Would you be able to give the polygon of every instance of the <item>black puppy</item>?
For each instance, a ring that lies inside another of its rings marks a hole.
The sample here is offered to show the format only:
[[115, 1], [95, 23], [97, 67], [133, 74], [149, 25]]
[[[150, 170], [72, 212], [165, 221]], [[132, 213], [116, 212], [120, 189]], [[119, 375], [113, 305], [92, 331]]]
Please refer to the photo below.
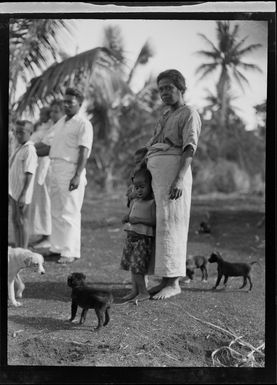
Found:
[[211, 233], [211, 228], [210, 224], [204, 221], [203, 220], [200, 224], [199, 228], [198, 233], [209, 233], [207, 234]]
[[[79, 323], [81, 324], [85, 322], [86, 316], [89, 308], [94, 308], [98, 319], [98, 325], [96, 329], [100, 328], [107, 325], [110, 319], [109, 314], [110, 305], [113, 301], [113, 295], [109, 292], [95, 289], [86, 285], [85, 280], [86, 276], [82, 273], [73, 273], [68, 276], [67, 282], [68, 286], [72, 288], [72, 294], [71, 317], [69, 321], [73, 321], [76, 315], [77, 309], [79, 305], [83, 309], [81, 315]], [[105, 316], [105, 322], [104, 319], [104, 314]]]
[[249, 263], [233, 263], [224, 261], [222, 257], [219, 252], [213, 252], [208, 260], [211, 263], [218, 263], [218, 275], [216, 283], [213, 289], [217, 288], [223, 275], [224, 277], [224, 283], [225, 287], [226, 287], [229, 276], [233, 277], [238, 276], [243, 276], [243, 283], [240, 289], [244, 288], [247, 283], [247, 278], [250, 284], [249, 292], [252, 288], [252, 283], [250, 274], [251, 266], [255, 263], [260, 264], [256, 261]]
[[195, 269], [199, 268], [201, 270], [202, 274], [202, 281], [206, 282], [208, 278], [207, 265], [207, 258], [203, 256], [196, 255], [196, 256], [189, 256], [186, 262], [186, 271], [187, 271], [186, 275], [192, 280], [193, 280], [193, 276], [195, 272]]

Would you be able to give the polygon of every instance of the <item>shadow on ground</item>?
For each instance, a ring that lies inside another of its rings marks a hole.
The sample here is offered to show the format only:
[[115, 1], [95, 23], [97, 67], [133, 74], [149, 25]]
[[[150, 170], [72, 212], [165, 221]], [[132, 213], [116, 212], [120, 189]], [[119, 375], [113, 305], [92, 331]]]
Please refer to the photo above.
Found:
[[[66, 284], [62, 282], [50, 281], [45, 282], [25, 282], [26, 287], [23, 294], [23, 298], [27, 298], [49, 300], [57, 300], [65, 302], [71, 302], [71, 290]], [[114, 297], [114, 302], [118, 302], [122, 297], [126, 295], [129, 291], [128, 285], [115, 282], [110, 283], [100, 282], [94, 282], [93, 285], [88, 285], [96, 289], [111, 291]]]

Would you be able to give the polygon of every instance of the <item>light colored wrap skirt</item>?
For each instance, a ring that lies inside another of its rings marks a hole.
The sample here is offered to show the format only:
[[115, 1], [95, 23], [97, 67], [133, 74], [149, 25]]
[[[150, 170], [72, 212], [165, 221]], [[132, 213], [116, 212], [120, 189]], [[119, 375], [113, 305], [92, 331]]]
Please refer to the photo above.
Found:
[[50, 191], [51, 205], [52, 227], [52, 232], [50, 238], [51, 247], [50, 251], [60, 253], [62, 257], [71, 257], [80, 258], [81, 240], [81, 210], [83, 202], [86, 183], [87, 183], [84, 169], [81, 175], [79, 187], [73, 191], [69, 191], [69, 187], [70, 181], [74, 175], [76, 170], [76, 165], [62, 160], [51, 160], [51, 176]]
[[[30, 221], [29, 219], [30, 226], [30, 230], [29, 228], [30, 235], [50, 235], [52, 230], [51, 219], [51, 208], [49, 190], [49, 185], [50, 181], [48, 172], [45, 174], [43, 183], [40, 182], [40, 178], [39, 167], [38, 167], [36, 171], [34, 182], [34, 186], [32, 200], [30, 206]], [[44, 159], [39, 158], [39, 165]]]
[[186, 264], [187, 242], [190, 215], [192, 180], [191, 166], [188, 168], [183, 181], [183, 192], [181, 197], [176, 200], [169, 200], [169, 191], [172, 183], [178, 172], [181, 158], [181, 154], [169, 154], [159, 151], [148, 156], [147, 166], [152, 176], [152, 185], [156, 206], [156, 232], [155, 251], [154, 270], [148, 273], [163, 277], [177, 277], [186, 275]]

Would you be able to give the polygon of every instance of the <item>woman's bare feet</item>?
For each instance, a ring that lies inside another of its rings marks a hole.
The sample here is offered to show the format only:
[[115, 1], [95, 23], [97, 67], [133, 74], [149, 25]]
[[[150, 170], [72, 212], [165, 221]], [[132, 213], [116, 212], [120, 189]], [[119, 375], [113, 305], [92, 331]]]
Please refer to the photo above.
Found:
[[153, 295], [159, 292], [160, 291], [166, 286], [167, 282], [168, 279], [164, 277], [163, 276], [162, 280], [159, 285], [155, 286], [148, 290], [148, 293], [151, 295]]
[[181, 293], [181, 289], [179, 285], [179, 277], [175, 277], [173, 278], [167, 278], [167, 281], [165, 286], [158, 292], [152, 297], [152, 299], [157, 300], [166, 299]]

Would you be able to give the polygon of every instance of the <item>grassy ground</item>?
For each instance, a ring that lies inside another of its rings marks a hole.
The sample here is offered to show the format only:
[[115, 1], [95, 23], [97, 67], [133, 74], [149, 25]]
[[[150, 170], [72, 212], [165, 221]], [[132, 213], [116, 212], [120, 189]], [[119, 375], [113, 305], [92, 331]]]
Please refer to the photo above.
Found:
[[[181, 280], [182, 294], [164, 301], [145, 301], [137, 306], [133, 303], [121, 305], [116, 302], [130, 289], [130, 274], [119, 269], [124, 236], [121, 225], [121, 218], [126, 212], [124, 194], [96, 197], [93, 192], [87, 191], [82, 213], [82, 258], [70, 266], [62, 266], [46, 258], [45, 265], [46, 273], [43, 277], [27, 270], [22, 271], [21, 275], [26, 286], [21, 308], [8, 308], [8, 365], [90, 366], [191, 367], [213, 367], [212, 353], [217, 349], [229, 344], [235, 338], [228, 334], [230, 330], [255, 347], [261, 346], [265, 339], [265, 273], [264, 226], [256, 227], [264, 212], [264, 205], [260, 198], [212, 196], [193, 198], [188, 247], [188, 254], [202, 254], [207, 256], [215, 249], [220, 250], [225, 258], [231, 261], [259, 261], [260, 265], [253, 265], [253, 289], [249, 294], [246, 289], [239, 290], [242, 278], [229, 278], [227, 289], [210, 290], [216, 281], [216, 266], [209, 263], [208, 270], [209, 276], [208, 283], [201, 283], [200, 271], [196, 273], [195, 280], [188, 284]], [[66, 322], [70, 315], [70, 289], [66, 286], [67, 275], [73, 272], [85, 272], [89, 283], [112, 290], [116, 300], [111, 309], [111, 322], [99, 332], [93, 330], [97, 323], [94, 311], [90, 309], [85, 325], [73, 324]], [[198, 234], [197, 229], [206, 212], [210, 214], [212, 229], [212, 234]], [[228, 366], [234, 366], [239, 362], [220, 350], [217, 356]], [[160, 280], [156, 277], [150, 277], [149, 286], [156, 284]], [[257, 355], [255, 364], [263, 365], [263, 358]], [[245, 346], [237, 346], [236, 350], [244, 354]]]

